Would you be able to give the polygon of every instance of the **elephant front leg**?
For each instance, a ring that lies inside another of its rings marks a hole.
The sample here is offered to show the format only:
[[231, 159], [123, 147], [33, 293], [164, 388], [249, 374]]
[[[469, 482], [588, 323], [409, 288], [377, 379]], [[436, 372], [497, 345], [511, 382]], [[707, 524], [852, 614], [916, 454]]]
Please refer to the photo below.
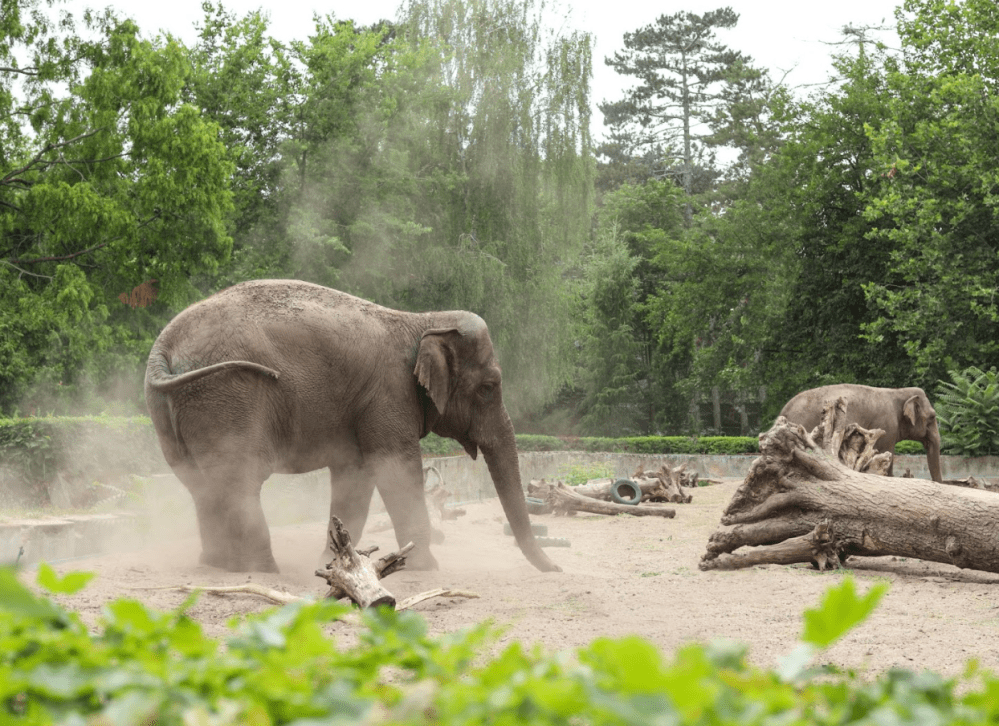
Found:
[[[331, 467], [331, 488], [330, 521], [334, 516], [339, 519], [346, 529], [355, 545], [359, 543], [366, 523], [375, 486], [373, 473], [360, 466], [352, 466], [347, 468], [335, 470]], [[330, 550], [328, 538], [324, 538], [328, 544], [320, 557], [319, 567], [324, 567], [333, 559], [334, 553]]]
[[432, 529], [426, 502], [421, 458], [416, 457], [415, 461], [399, 462], [386, 466], [378, 480], [378, 489], [395, 530], [397, 543], [401, 549], [411, 541], [415, 546], [407, 557], [406, 568], [414, 570], [436, 570], [440, 567], [430, 548]]

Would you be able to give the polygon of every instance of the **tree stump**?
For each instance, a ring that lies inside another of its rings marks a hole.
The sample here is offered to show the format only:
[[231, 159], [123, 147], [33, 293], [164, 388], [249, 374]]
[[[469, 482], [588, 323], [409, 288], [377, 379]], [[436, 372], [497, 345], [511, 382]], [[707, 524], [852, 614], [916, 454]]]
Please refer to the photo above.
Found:
[[397, 599], [378, 582], [381, 578], [404, 567], [406, 553], [413, 548], [412, 542], [398, 552], [385, 556], [375, 564], [370, 559], [370, 555], [378, 548], [374, 547], [360, 552], [353, 547], [349, 533], [337, 517], [331, 516], [328, 531], [328, 544], [335, 557], [324, 570], [317, 570], [316, 575], [326, 580], [330, 586], [327, 598], [339, 599], [346, 596], [361, 608], [385, 605], [395, 608]]
[[[781, 417], [760, 438], [761, 456], [754, 461], [750, 471], [723, 513], [722, 528], [711, 535], [700, 569], [733, 569], [766, 563], [811, 562], [822, 569], [836, 567], [848, 556], [895, 556], [922, 559], [990, 572], [999, 572], [999, 537], [995, 536], [999, 513], [999, 498], [989, 491], [951, 486], [927, 480], [892, 478], [881, 475], [891, 463], [891, 453], [876, 454], [872, 444], [883, 432], [844, 424], [846, 398], [827, 403], [821, 424], [811, 433]], [[736, 553], [741, 547], [756, 548]]]

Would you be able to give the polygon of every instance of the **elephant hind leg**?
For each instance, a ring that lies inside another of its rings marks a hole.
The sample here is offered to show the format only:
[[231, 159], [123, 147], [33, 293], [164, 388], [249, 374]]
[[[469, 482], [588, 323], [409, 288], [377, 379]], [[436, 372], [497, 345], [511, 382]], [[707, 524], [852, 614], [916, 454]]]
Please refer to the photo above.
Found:
[[269, 531], [260, 500], [260, 491], [263, 480], [251, 470], [219, 466], [203, 469], [191, 464], [174, 467], [174, 471], [191, 493], [195, 504], [202, 546], [201, 563], [229, 571], [279, 572], [272, 553]]

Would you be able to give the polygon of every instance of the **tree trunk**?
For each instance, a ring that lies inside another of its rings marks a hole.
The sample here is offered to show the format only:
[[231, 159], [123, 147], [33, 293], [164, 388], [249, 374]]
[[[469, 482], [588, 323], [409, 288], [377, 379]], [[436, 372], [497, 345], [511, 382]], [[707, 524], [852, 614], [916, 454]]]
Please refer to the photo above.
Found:
[[[999, 572], [999, 539], [995, 534], [999, 513], [999, 497], [987, 491], [945, 485], [927, 480], [892, 478], [877, 474], [886, 471], [891, 461], [891, 453], [874, 454], [873, 442], [884, 432], [843, 425], [847, 402], [844, 398], [827, 403], [821, 424], [810, 434], [781, 416], [760, 439], [761, 454], [725, 510], [720, 524], [724, 526], [711, 536], [700, 569], [732, 569], [765, 563], [811, 562], [818, 567], [834, 567], [847, 556], [895, 556], [916, 558], [991, 572]], [[744, 545], [758, 549], [737, 552]]]

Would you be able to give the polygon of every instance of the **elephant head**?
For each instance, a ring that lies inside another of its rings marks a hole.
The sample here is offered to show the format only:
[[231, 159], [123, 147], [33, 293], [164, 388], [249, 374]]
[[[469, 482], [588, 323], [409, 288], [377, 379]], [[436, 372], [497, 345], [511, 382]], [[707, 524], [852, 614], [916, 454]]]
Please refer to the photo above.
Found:
[[942, 475], [940, 458], [941, 448], [941, 442], [936, 413], [922, 389], [907, 389], [907, 392], [916, 391], [913, 395], [906, 397], [903, 403], [900, 424], [899, 440], [912, 440], [921, 442], [926, 450], [929, 469], [932, 480], [942, 482]]
[[428, 431], [457, 440], [474, 460], [481, 449], [503, 509], [519, 546], [527, 559], [541, 571], [560, 571], [541, 549], [531, 531], [522, 485], [513, 427], [503, 402], [501, 370], [484, 320], [471, 313], [463, 313], [451, 327], [434, 328], [424, 332], [419, 345], [414, 373], [419, 383], [426, 391], [432, 404], [426, 406], [424, 433]]

